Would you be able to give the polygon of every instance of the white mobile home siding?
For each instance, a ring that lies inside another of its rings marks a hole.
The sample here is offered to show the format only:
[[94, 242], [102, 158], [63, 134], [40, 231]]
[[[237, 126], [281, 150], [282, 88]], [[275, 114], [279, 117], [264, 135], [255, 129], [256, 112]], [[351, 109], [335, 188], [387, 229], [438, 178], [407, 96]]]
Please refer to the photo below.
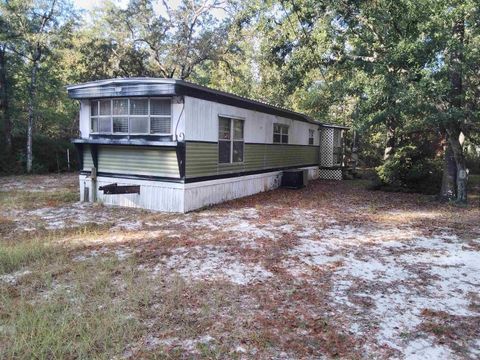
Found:
[[279, 123], [289, 125], [289, 144], [300, 145], [308, 145], [309, 128], [315, 131], [314, 144], [318, 146], [319, 142], [319, 138], [318, 125], [260, 112], [223, 104], [201, 99], [185, 96], [185, 133], [187, 141], [201, 141], [218, 142], [218, 116], [237, 117], [245, 120], [244, 135], [244, 139], [245, 143], [260, 143], [273, 144], [273, 123]]

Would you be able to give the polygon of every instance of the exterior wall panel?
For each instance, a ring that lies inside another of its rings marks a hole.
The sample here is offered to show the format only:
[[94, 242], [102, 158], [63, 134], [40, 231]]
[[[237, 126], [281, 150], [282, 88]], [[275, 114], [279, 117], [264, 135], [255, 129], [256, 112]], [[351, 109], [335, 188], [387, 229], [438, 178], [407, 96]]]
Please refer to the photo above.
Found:
[[192, 142], [187, 142], [186, 147], [186, 177], [189, 178], [219, 175], [242, 172], [256, 171], [290, 167], [299, 167], [318, 163], [318, 147], [312, 146], [277, 145], [271, 144], [250, 144], [246, 143], [244, 149], [244, 163], [222, 164], [218, 164], [218, 147], [217, 143]]
[[101, 146], [98, 152], [98, 172], [106, 172], [126, 174], [155, 176], [164, 177], [179, 177], [179, 172], [177, 159], [175, 151], [169, 150], [158, 149], [147, 147], [137, 147]]
[[[123, 174], [130, 175], [143, 175], [150, 176], [179, 178], [179, 172], [176, 151], [149, 147], [108, 146], [98, 146], [98, 172]], [[83, 159], [84, 163], [83, 168], [86, 171], [90, 171], [93, 166], [90, 150], [88, 146], [84, 146]]]
[[188, 141], [203, 141], [214, 142], [218, 141], [218, 116], [234, 117], [245, 119], [244, 138], [247, 143], [262, 143], [273, 144], [273, 123], [279, 123], [289, 125], [289, 144], [302, 145], [308, 145], [309, 128], [315, 131], [314, 141], [314, 145], [318, 145], [319, 141], [318, 124], [313, 124], [261, 112], [223, 104], [216, 102], [185, 96], [185, 139]]
[[88, 171], [90, 171], [93, 166], [94, 166], [93, 161], [91, 154], [90, 147], [87, 145], [86, 144], [83, 148], [83, 170]]

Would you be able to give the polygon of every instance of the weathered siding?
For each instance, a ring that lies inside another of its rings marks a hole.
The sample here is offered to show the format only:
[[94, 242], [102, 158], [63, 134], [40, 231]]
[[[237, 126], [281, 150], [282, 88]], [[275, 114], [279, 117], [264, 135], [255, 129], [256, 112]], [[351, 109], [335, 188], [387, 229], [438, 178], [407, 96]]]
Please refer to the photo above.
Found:
[[87, 145], [86, 144], [83, 148], [83, 170], [90, 171], [93, 166], [94, 166], [91, 154], [90, 147]]
[[188, 178], [217, 175], [232, 173], [263, 170], [310, 165], [318, 163], [318, 147], [312, 146], [306, 146], [262, 144], [245, 144], [244, 153], [244, 163], [222, 164], [218, 164], [218, 143], [187, 142], [186, 149], [186, 177]]
[[[163, 177], [179, 178], [179, 172], [176, 152], [175, 149], [160, 149], [152, 147], [106, 146], [101, 144], [98, 148], [98, 172], [131, 175], [141, 175]], [[84, 163], [83, 170], [90, 171], [93, 166], [90, 150], [86, 145], [83, 154]]]
[[185, 139], [191, 141], [203, 141], [216, 142], [218, 139], [218, 117], [221, 116], [240, 118], [244, 120], [244, 138], [246, 143], [262, 143], [273, 144], [273, 124], [276, 123], [284, 124], [289, 126], [289, 144], [302, 145], [308, 145], [309, 128], [315, 131], [314, 141], [314, 145], [319, 145], [319, 125], [309, 123], [238, 107], [223, 104], [211, 101], [185, 96]]
[[179, 177], [179, 172], [177, 158], [175, 150], [168, 150], [149, 147], [136, 147], [114, 146], [100, 146], [98, 152], [98, 172], [104, 172], [126, 174], [165, 177]]

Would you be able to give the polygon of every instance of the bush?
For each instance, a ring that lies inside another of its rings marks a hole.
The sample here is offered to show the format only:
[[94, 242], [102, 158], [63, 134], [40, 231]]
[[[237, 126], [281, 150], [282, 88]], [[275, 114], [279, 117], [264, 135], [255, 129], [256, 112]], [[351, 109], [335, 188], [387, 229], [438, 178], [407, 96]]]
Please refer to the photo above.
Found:
[[439, 192], [441, 186], [442, 174], [442, 160], [438, 158], [431, 158], [427, 156], [415, 146], [409, 145], [398, 149], [391, 158], [387, 160], [384, 164], [376, 168], [381, 184], [380, 188], [384, 190], [398, 191], [417, 192], [428, 194], [435, 194]]
[[469, 170], [471, 174], [480, 174], [480, 153], [472, 152], [467, 152], [466, 155], [466, 161], [467, 167]]

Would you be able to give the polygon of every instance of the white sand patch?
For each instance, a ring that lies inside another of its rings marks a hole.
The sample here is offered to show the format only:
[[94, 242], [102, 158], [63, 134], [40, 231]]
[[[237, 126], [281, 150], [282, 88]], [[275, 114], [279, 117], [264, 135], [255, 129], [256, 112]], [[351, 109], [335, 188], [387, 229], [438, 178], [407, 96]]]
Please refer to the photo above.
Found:
[[0, 278], [0, 282], [3, 282], [8, 284], [13, 285], [17, 284], [21, 279], [23, 277], [32, 273], [31, 272], [30, 270], [24, 270], [22, 271], [17, 271], [13, 273], [1, 275]]
[[[43, 227], [49, 230], [61, 229], [72, 226], [76, 226], [91, 223], [101, 224], [109, 220], [107, 215], [96, 212], [93, 205], [88, 203], [77, 202], [77, 203], [67, 205], [59, 207], [49, 207], [18, 212], [22, 217], [14, 219], [17, 222], [23, 224], [26, 218], [29, 219], [34, 219], [43, 223]], [[24, 227], [20, 226], [18, 227], [23, 230], [28, 227], [31, 228], [26, 224]]]
[[350, 256], [344, 260], [343, 267], [339, 272], [340, 275], [351, 276], [368, 281], [380, 281], [389, 283], [391, 282], [405, 280], [414, 278], [417, 276], [404, 269], [392, 259], [381, 259], [384, 261], [382, 262], [376, 259], [362, 260], [358, 260]]
[[[288, 251], [289, 258], [296, 257], [300, 262], [309, 266], [320, 266], [328, 264], [334, 262], [342, 260], [345, 258], [344, 256], [335, 254], [328, 246], [328, 245], [321, 241], [316, 241], [312, 240], [302, 239], [299, 244], [292, 249]], [[286, 260], [290, 263], [291, 264], [290, 260]], [[292, 268], [288, 269], [292, 271]]]
[[[165, 267], [170, 271], [176, 272], [185, 279], [196, 280], [216, 280], [223, 279], [239, 285], [245, 285], [257, 282], [262, 282], [274, 275], [258, 264], [241, 262], [233, 256], [227, 253], [223, 247], [207, 246], [204, 247], [196, 246], [191, 248], [180, 248], [176, 249], [173, 255], [165, 259]], [[157, 265], [153, 273], [159, 272], [163, 266]]]
[[[127, 209], [107, 207], [96, 204], [82, 202], [79, 202], [57, 207], [48, 207], [32, 210], [12, 210], [7, 214], [17, 223], [17, 230], [26, 231], [32, 231], [40, 228], [44, 228], [48, 230], [56, 230], [92, 224], [102, 225], [110, 223], [116, 225], [111, 228], [112, 231], [137, 231], [147, 228], [140, 219], [144, 212], [133, 209]], [[160, 221], [157, 225], [164, 224]]]
[[[358, 259], [354, 253], [344, 258], [343, 265], [336, 272], [336, 279], [332, 296], [333, 301], [354, 309], [353, 312], [360, 311], [369, 311], [369, 321], [378, 325], [377, 341], [381, 344], [386, 344], [405, 353], [411, 352], [412, 359], [417, 353], [420, 358], [435, 358], [445, 353], [445, 348], [434, 345], [432, 341], [422, 340], [420, 349], [415, 342], [410, 349], [401, 337], [402, 333], [413, 333], [422, 320], [422, 310], [429, 309], [436, 311], [444, 311], [452, 315], [467, 316], [475, 316], [479, 313], [469, 308], [470, 303], [469, 294], [480, 291], [480, 263], [478, 253], [465, 247], [456, 237], [447, 234], [409, 239], [409, 235], [397, 233], [398, 238], [407, 240], [409, 247], [409, 252], [396, 255], [388, 250], [388, 244], [377, 243], [370, 246], [368, 250], [369, 258]], [[366, 310], [360, 305], [352, 303], [350, 299], [352, 295], [369, 298], [375, 305], [370, 309]], [[364, 282], [368, 288], [366, 292], [354, 290], [359, 280]], [[424, 272], [421, 280], [416, 272], [419, 268]], [[367, 233], [359, 231], [363, 236], [368, 237]], [[393, 248], [400, 248], [397, 242]], [[407, 228], [407, 234], [412, 233]]]
[[103, 247], [99, 249], [89, 250], [84, 252], [73, 257], [73, 260], [80, 262], [85, 261], [103, 256], [114, 255], [118, 260], [122, 261], [130, 257], [131, 257], [132, 253], [130, 249], [123, 247], [115, 249], [110, 249], [106, 247]]
[[458, 359], [458, 357], [454, 355], [448, 347], [441, 345], [433, 345], [434, 339], [417, 339], [408, 343], [407, 347], [403, 351], [405, 360], [427, 360], [450, 359]]
[[[215, 340], [212, 336], [206, 335], [193, 339], [166, 338], [159, 338], [152, 335], [148, 335], [144, 341], [144, 347], [149, 350], [154, 350], [160, 347], [169, 348], [178, 348], [182, 349], [191, 353], [198, 353], [197, 346], [199, 345], [203, 345], [211, 343]], [[133, 356], [133, 352], [130, 352], [127, 357]]]

